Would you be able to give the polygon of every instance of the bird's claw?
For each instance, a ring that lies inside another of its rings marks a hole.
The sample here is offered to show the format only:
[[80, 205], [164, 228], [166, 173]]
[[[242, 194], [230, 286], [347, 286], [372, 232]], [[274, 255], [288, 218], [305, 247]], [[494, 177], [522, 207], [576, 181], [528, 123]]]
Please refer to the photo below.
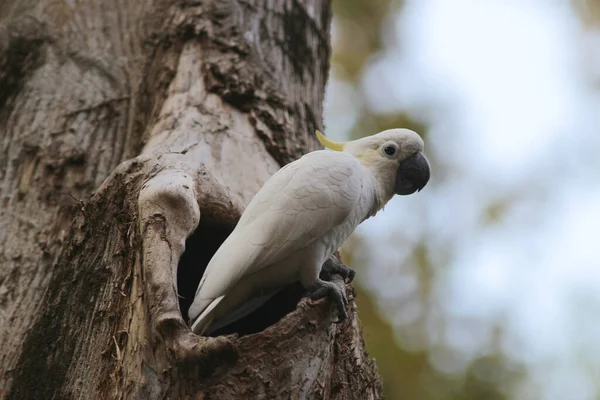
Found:
[[346, 306], [348, 303], [346, 296], [345, 291], [339, 288], [335, 283], [319, 280], [307, 289], [307, 294], [309, 298], [316, 300], [327, 296], [333, 300], [338, 312], [338, 320], [334, 323], [339, 323], [344, 322], [347, 318]]
[[321, 270], [321, 278], [327, 281], [330, 281], [333, 274], [338, 274], [344, 279], [345, 283], [351, 283], [355, 276], [355, 271], [345, 265], [335, 257], [331, 257], [323, 263]]

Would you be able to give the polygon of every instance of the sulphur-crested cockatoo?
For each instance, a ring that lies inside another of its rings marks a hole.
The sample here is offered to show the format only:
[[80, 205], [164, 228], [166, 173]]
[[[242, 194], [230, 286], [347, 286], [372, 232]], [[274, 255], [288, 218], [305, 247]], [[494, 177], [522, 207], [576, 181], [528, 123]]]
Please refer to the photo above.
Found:
[[350, 142], [340, 143], [328, 139], [317, 131], [317, 136], [322, 145], [335, 151], [320, 150], [309, 153], [279, 170], [268, 180], [248, 205], [234, 230], [217, 251], [208, 264], [188, 312], [193, 331], [201, 334], [213, 323], [233, 312], [246, 302], [272, 293], [289, 284], [299, 280], [312, 298], [330, 296], [336, 304], [340, 320], [346, 319], [345, 294], [335, 283], [319, 279], [322, 266], [336, 269], [335, 263], [326, 262], [362, 221], [376, 214], [395, 194], [406, 195], [419, 191], [426, 185], [430, 176], [429, 162], [423, 153], [424, 143], [417, 133], [405, 129], [391, 129]]

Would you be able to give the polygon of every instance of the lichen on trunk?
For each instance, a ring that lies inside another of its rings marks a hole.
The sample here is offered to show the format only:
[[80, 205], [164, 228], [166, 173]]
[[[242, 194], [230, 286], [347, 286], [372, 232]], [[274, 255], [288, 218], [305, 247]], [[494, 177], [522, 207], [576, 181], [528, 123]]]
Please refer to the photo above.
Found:
[[242, 321], [227, 334], [209, 338], [196, 336], [187, 327], [186, 310], [208, 260], [235, 225], [245, 206], [269, 176], [281, 166], [316, 148], [312, 132], [321, 125], [323, 94], [328, 72], [330, 5], [326, 0], [132, 1], [40, 1], [10, 2], [0, 10], [0, 67], [0, 83], [11, 89], [0, 94], [0, 263], [0, 319], [0, 395], [12, 398], [345, 398], [380, 398], [380, 385], [374, 365], [365, 352], [355, 309], [345, 324], [331, 324], [336, 315], [328, 302], [300, 300], [301, 290], [293, 284], [249, 320]]

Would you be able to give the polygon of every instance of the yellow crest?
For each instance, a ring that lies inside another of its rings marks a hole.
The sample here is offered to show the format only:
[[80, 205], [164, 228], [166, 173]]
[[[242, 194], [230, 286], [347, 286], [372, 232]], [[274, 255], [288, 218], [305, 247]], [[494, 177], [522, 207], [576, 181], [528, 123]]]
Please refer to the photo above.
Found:
[[331, 140], [326, 137], [318, 130], [315, 131], [318, 141], [326, 148], [328, 148], [335, 151], [343, 151], [344, 145], [344, 143], [338, 142]]

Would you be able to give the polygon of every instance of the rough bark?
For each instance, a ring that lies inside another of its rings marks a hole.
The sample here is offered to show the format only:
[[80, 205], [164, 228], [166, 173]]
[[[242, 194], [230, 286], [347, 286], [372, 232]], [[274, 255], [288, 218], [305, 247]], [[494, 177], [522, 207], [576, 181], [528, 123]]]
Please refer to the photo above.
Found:
[[294, 284], [252, 316], [214, 338], [193, 335], [183, 319], [206, 263], [236, 223], [244, 207], [266, 179], [282, 165], [317, 147], [311, 133], [321, 124], [323, 93], [328, 71], [330, 6], [325, 0], [235, 0], [175, 1], [91, 0], [76, 2], [64, 0], [3, 0], [0, 13], [0, 395], [10, 398], [149, 398], [314, 398], [367, 399], [380, 397], [380, 385], [374, 365], [365, 352], [355, 310], [344, 325], [331, 324], [336, 317], [328, 302], [299, 301], [301, 290]]

